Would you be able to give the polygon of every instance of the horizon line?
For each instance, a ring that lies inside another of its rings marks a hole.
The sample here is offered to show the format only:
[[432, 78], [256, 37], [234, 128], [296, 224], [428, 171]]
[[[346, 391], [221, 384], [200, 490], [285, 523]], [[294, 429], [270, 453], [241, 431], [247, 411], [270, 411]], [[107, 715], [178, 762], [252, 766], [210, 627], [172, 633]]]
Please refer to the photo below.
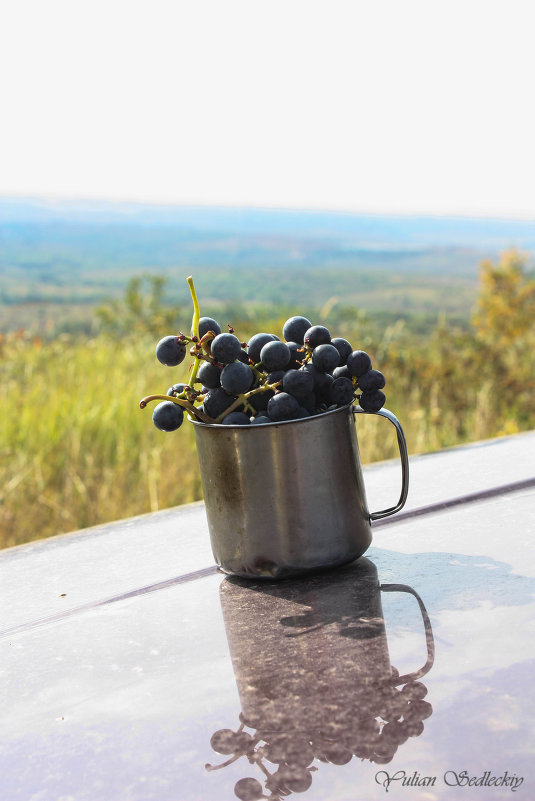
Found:
[[0, 193], [0, 201], [40, 202], [46, 204], [62, 203], [71, 204], [106, 205], [176, 209], [195, 209], [240, 211], [249, 210], [257, 211], [356, 216], [363, 217], [424, 218], [462, 220], [481, 220], [486, 221], [535, 223], [535, 211], [532, 216], [504, 212], [498, 213], [438, 211], [369, 210], [339, 206], [335, 207], [267, 204], [259, 203], [245, 203], [241, 204], [210, 201], [202, 201], [142, 200], [129, 198], [45, 193], [41, 194], [11, 193]]

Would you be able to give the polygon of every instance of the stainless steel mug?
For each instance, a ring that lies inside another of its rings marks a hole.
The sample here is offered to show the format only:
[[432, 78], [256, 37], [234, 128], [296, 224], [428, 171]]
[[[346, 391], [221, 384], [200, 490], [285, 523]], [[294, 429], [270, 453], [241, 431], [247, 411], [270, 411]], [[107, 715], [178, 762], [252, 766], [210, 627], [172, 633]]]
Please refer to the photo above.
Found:
[[352, 404], [305, 419], [253, 426], [210, 425], [193, 421], [212, 548], [216, 562], [223, 571], [241, 577], [280, 579], [345, 564], [361, 556], [372, 541], [371, 521], [394, 514], [404, 506], [408, 490], [408, 459], [405, 438], [399, 421], [390, 411], [383, 409], [376, 413], [390, 421], [396, 428], [402, 468], [402, 486], [400, 498], [395, 506], [371, 514], [368, 510], [354, 419], [354, 414], [366, 412]]

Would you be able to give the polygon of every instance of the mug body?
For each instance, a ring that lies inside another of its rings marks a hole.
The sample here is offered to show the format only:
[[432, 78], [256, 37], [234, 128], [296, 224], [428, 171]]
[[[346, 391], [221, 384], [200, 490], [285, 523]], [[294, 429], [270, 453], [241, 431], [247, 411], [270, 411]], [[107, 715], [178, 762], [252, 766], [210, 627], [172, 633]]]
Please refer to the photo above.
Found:
[[263, 425], [241, 426], [209, 425], [193, 421], [212, 548], [216, 562], [224, 572], [243, 577], [277, 579], [306, 573], [347, 563], [362, 555], [371, 543], [370, 515], [367, 506], [354, 419], [351, 405], [305, 419]]

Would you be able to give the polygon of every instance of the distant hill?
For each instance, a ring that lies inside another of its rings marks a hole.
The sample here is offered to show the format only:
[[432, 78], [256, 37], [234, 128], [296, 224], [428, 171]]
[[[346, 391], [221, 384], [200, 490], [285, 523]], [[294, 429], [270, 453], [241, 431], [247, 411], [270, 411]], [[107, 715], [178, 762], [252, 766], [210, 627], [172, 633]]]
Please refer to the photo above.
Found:
[[480, 261], [512, 246], [535, 255], [535, 221], [377, 215], [275, 209], [191, 207], [87, 201], [54, 201], [37, 198], [0, 198], [0, 331], [19, 327], [55, 330], [62, 320], [67, 325], [89, 324], [95, 305], [112, 297], [119, 298], [131, 276], [148, 274], [166, 277], [166, 301], [180, 305], [190, 303], [184, 278], [192, 272], [205, 303], [217, 308], [222, 304], [241, 304], [250, 311], [256, 306], [321, 308], [328, 300], [349, 307], [387, 313], [391, 318], [419, 315], [433, 321], [439, 311], [459, 320], [466, 320], [474, 301]]
[[257, 238], [262, 236], [336, 241], [355, 250], [382, 250], [421, 249], [435, 247], [472, 248], [476, 250], [498, 250], [513, 246], [535, 251], [535, 221], [484, 218], [356, 214], [348, 212], [312, 211], [261, 208], [195, 207], [101, 201], [63, 200], [49, 200], [42, 198], [0, 198], [0, 220], [2, 224], [69, 223], [87, 225], [118, 225], [122, 227], [169, 228], [198, 233], [222, 234]]

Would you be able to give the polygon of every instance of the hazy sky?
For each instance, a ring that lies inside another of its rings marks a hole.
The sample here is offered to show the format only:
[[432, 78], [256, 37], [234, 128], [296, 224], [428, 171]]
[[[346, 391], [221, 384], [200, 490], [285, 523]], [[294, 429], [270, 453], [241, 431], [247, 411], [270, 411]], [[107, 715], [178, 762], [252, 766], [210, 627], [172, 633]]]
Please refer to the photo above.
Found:
[[535, 218], [534, 2], [372, 0], [268, 0], [187, 0], [86, 0], [7, 0], [0, 13], [0, 194], [33, 194], [188, 203], [335, 208], [374, 212], [454, 213]]

